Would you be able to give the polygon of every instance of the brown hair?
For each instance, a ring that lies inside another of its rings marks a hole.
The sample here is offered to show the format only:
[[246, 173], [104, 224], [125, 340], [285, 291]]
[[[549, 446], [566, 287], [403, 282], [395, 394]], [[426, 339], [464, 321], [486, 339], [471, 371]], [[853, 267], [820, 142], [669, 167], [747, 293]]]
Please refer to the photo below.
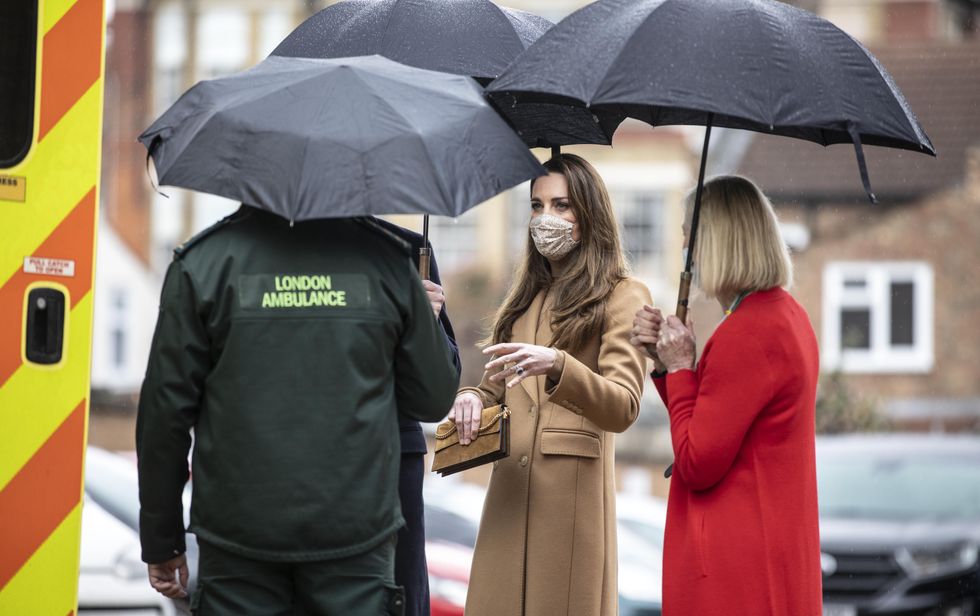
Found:
[[[793, 281], [793, 269], [788, 249], [781, 235], [778, 220], [771, 204], [759, 188], [748, 178], [732, 175], [712, 178], [703, 187], [701, 210], [694, 257], [697, 284], [708, 297], [716, 297], [779, 287], [789, 288]], [[692, 190], [686, 201], [686, 225], [690, 225], [693, 207], [694, 195]]]
[[516, 271], [514, 282], [503, 304], [495, 316], [490, 337], [481, 343], [510, 342], [514, 322], [529, 308], [536, 295], [542, 290], [551, 289], [554, 294], [551, 312], [551, 324], [554, 334], [549, 346], [569, 350], [576, 349], [599, 330], [605, 317], [605, 304], [616, 285], [628, 276], [628, 267], [622, 251], [617, 224], [609, 196], [601, 177], [587, 161], [575, 155], [562, 154], [543, 164], [550, 173], [561, 174], [566, 178], [570, 205], [581, 231], [580, 245], [567, 257], [568, 264], [559, 278], [553, 278], [549, 261], [538, 252], [528, 231], [525, 258]]

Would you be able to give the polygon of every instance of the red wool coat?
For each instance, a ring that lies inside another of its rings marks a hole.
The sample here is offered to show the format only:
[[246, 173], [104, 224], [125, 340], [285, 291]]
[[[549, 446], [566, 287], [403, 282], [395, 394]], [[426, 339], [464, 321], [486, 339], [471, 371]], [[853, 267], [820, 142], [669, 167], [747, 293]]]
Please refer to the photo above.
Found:
[[654, 381], [669, 411], [675, 461], [669, 496], [663, 563], [663, 615], [669, 616], [820, 616], [822, 609], [821, 574], [815, 460], [815, 399], [819, 366], [817, 342], [805, 310], [785, 291], [778, 288], [751, 294], [720, 325], [708, 341], [695, 371], [681, 370]]

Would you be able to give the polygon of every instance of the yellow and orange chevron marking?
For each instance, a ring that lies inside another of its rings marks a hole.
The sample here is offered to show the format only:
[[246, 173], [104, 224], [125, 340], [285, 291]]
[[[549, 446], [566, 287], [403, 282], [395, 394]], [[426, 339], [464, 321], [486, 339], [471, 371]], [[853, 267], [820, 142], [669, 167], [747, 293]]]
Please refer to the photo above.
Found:
[[[0, 614], [15, 616], [63, 616], [76, 611], [82, 493], [83, 459], [87, 428], [92, 325], [95, 230], [98, 210], [104, 67], [104, 0], [42, 0], [39, 5], [34, 141], [28, 156], [12, 168], [0, 169], [0, 173], [25, 179], [26, 201], [6, 201], [0, 193], [0, 407]], [[67, 319], [63, 360], [52, 367], [27, 362], [24, 352], [25, 294], [38, 283], [65, 291]], [[41, 275], [25, 264], [28, 257], [72, 261], [73, 270]]]

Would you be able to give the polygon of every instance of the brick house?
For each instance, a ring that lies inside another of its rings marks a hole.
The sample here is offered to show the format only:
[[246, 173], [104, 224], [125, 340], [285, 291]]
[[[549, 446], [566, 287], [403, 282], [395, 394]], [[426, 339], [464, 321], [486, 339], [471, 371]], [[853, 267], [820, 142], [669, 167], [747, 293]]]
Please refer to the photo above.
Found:
[[756, 180], [776, 204], [782, 221], [802, 224], [809, 233], [809, 244], [794, 256], [798, 276], [794, 293], [810, 313], [821, 348], [822, 370], [843, 372], [854, 389], [877, 398], [883, 411], [901, 426], [924, 429], [980, 429], [980, 77], [980, 42], [961, 43], [926, 42], [879, 48], [872, 50], [894, 77], [938, 150], [938, 158], [883, 148], [865, 148], [871, 181], [880, 203], [872, 206], [864, 196], [851, 146], [820, 147], [811, 143], [754, 135], [736, 170]]

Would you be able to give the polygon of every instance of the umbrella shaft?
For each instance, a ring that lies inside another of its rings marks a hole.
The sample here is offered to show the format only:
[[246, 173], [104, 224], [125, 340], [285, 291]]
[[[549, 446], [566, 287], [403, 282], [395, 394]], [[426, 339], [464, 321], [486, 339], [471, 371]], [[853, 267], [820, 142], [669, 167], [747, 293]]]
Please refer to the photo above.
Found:
[[423, 216], [423, 229], [422, 246], [419, 251], [419, 271], [421, 279], [428, 280], [430, 275], [430, 257], [431, 251], [429, 247], [429, 215]]
[[428, 280], [430, 275], [430, 249], [426, 247], [419, 248], [419, 272], [421, 279]]
[[693, 276], [690, 271], [681, 272], [681, 279], [679, 288], [678, 301], [675, 313], [682, 323], [686, 324], [689, 304], [689, 297], [691, 284]]
[[700, 162], [699, 175], [696, 191], [694, 208], [688, 242], [688, 252], [685, 267], [685, 272], [691, 272], [692, 270], [695, 249], [695, 245], [699, 222], [702, 195], [711, 133], [714, 116], [714, 113], [708, 113], [701, 160]]
[[691, 281], [696, 238], [699, 222], [701, 204], [707, 159], [714, 114], [708, 113], [697, 187], [694, 207], [688, 241], [688, 249], [685, 269], [681, 276], [681, 282], [679, 290], [677, 306], [675, 314], [682, 322], [686, 324]]

